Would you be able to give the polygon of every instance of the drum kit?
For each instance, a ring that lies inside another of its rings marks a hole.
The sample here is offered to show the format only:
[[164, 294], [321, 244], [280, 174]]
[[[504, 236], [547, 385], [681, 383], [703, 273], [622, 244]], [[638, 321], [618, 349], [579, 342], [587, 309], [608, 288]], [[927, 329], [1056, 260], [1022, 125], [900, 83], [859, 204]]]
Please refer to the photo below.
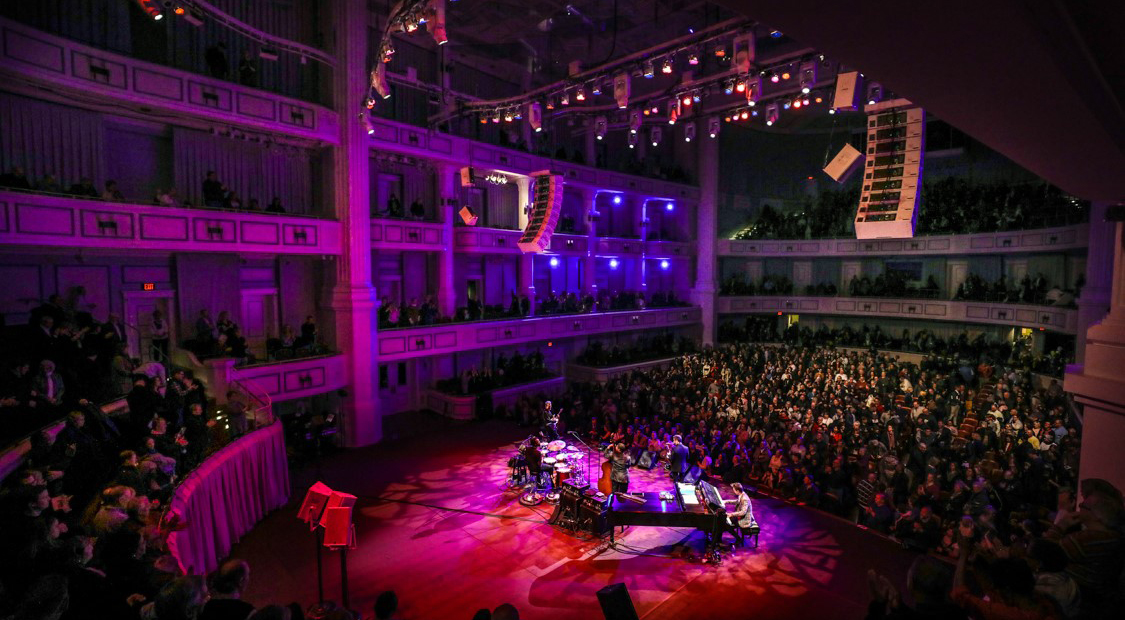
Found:
[[509, 489], [528, 487], [526, 492], [521, 495], [519, 503], [530, 506], [538, 504], [545, 500], [550, 503], [557, 503], [559, 499], [559, 491], [566, 480], [573, 484], [588, 485], [582, 461], [588, 456], [577, 446], [568, 444], [562, 440], [555, 440], [537, 448], [541, 455], [542, 472], [548, 476], [549, 486], [546, 493], [540, 494], [539, 481], [532, 480], [526, 466], [526, 451], [533, 449], [528, 441], [521, 442], [518, 455], [509, 459], [510, 474], [508, 480]]

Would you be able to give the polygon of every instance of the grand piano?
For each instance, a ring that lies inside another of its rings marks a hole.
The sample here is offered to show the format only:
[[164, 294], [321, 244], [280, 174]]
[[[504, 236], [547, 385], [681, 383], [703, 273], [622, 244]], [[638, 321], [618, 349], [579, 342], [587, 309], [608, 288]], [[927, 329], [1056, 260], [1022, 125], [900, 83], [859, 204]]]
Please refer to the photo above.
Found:
[[723, 498], [715, 486], [701, 480], [698, 484], [676, 483], [672, 491], [663, 493], [651, 492], [633, 494], [634, 497], [643, 498], [643, 503], [623, 499], [615, 494], [610, 501], [610, 508], [606, 516], [610, 528], [611, 542], [615, 542], [614, 527], [629, 525], [671, 527], [692, 527], [704, 532], [709, 541], [709, 546], [719, 541], [727, 520]]

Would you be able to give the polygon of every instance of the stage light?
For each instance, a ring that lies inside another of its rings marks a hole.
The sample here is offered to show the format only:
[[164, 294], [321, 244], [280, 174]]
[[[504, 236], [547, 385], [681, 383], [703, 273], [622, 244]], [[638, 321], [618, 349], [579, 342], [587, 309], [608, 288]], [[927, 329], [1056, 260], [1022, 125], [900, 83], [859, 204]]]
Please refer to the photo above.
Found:
[[792, 103], [788, 101], [784, 101], [782, 108], [787, 110], [791, 108], [792, 107]]
[[691, 142], [694, 138], [696, 134], [696, 128], [694, 123], [690, 123], [686, 125], [684, 130], [685, 142]]
[[732, 118], [731, 116], [725, 116], [724, 119], [725, 122], [731, 122]]
[[513, 115], [511, 111], [509, 110], [504, 113], [504, 121], [509, 123], [513, 121]]
[[726, 50], [725, 45], [717, 45], [713, 51], [714, 56], [718, 58], [726, 58]]
[[602, 94], [600, 83], [597, 79], [592, 84], [591, 91], [592, 95], [597, 96]]
[[802, 87], [801, 92], [805, 94], [807, 94], [810, 92], [810, 88], [806, 87]]
[[692, 100], [697, 103], [701, 101], [701, 95], [699, 91], [695, 91], [692, 95]]
[[635, 149], [636, 145], [639, 140], [639, 135], [635, 133], [631, 133], [627, 135], [628, 141], [628, 147], [631, 149]]
[[375, 128], [369, 117], [366, 113], [361, 113], [361, 117], [363, 121], [366, 131], [368, 135], [373, 135], [375, 132]]
[[748, 111], [744, 110], [740, 113], [740, 118], [743, 120], [747, 120], [749, 117]]
[[836, 111], [835, 109], [830, 107], [828, 111], [828, 113], [833, 115], [837, 112]]
[[662, 131], [660, 127], [653, 127], [650, 132], [650, 138], [653, 146], [656, 147], [660, 142], [662, 138]]
[[375, 103], [376, 102], [374, 98], [369, 96], [365, 101], [365, 106], [367, 109], [371, 109], [374, 107]]
[[630, 119], [629, 123], [630, 133], [632, 135], [637, 133], [643, 122], [640, 113], [634, 110], [630, 114]]
[[877, 82], [872, 82], [868, 84], [867, 95], [868, 104], [872, 105], [882, 100], [883, 92], [881, 85]]
[[174, 10], [175, 15], [184, 15], [185, 11], [186, 10], [182, 7], [177, 6]]
[[613, 197], [612, 201], [614, 205], [620, 205], [622, 202], [622, 196], [619, 194], [615, 194]]
[[690, 96], [684, 96], [681, 101], [682, 105], [686, 106], [690, 106], [693, 102], [693, 98]]
[[752, 110], [751, 112], [751, 116], [755, 117], [759, 116], [759, 114], [757, 110]]
[[673, 70], [673, 65], [672, 60], [670, 58], [663, 60], [662, 69], [662, 73], [667, 74], [671, 74]]
[[549, 263], [552, 268], [556, 268], [558, 266], [559, 262], [557, 258], [553, 257], [549, 259]]
[[653, 62], [650, 60], [644, 63], [643, 68], [643, 77], [650, 79], [654, 77], [655, 72]]
[[800, 108], [802, 104], [801, 99], [800, 101], [799, 99], [792, 102], [792, 107], [795, 108]]
[[675, 207], [674, 203], [670, 202], [667, 202], [665, 206], [666, 211], [670, 212], [674, 211]]
[[746, 83], [743, 79], [739, 79], [736, 84], [735, 91], [739, 93], [744, 93], [747, 87]]
[[781, 38], [783, 35], [782, 31], [776, 30], [771, 30], [770, 35], [771, 38]]
[[480, 117], [480, 123], [483, 124], [488, 124], [488, 117], [482, 114]]
[[788, 70], [784, 70], [781, 74], [781, 79], [788, 80], [791, 76]]
[[586, 97], [585, 94], [584, 89], [580, 87], [577, 89], [575, 97], [576, 101], [585, 101]]
[[771, 126], [776, 123], [779, 118], [779, 109], [777, 103], [772, 103], [767, 106], [766, 113], [766, 125]]
[[805, 96], [802, 100], [802, 105], [807, 106], [811, 105], [810, 104], [810, 100], [808, 96]]
[[657, 105], [656, 107], [655, 105], [651, 107], [651, 113], [653, 114], [657, 114], [659, 113], [659, 109]]
[[617, 269], [619, 265], [619, 261], [615, 258], [611, 258], [609, 262], [609, 265], [611, 269]]
[[608, 125], [607, 119], [604, 117], [598, 117], [595, 121], [595, 136], [598, 141], [603, 140], [607, 133]]
[[493, 115], [492, 118], [492, 122], [495, 123], [499, 123], [501, 119], [501, 114], [500, 110], [496, 110]]
[[665, 270], [669, 269], [670, 265], [669, 261], [665, 259], [660, 261], [660, 265], [661, 269]]
[[568, 92], [564, 91], [560, 98], [560, 104], [564, 106], [569, 105], [570, 101]]
[[724, 91], [723, 89], [724, 94], [728, 95], [732, 94], [734, 90], [734, 86], [733, 81], [727, 80], [724, 84]]
[[[708, 122], [708, 128], [709, 134], [711, 138], [715, 138], [720, 130], [721, 124], [718, 117], [716, 116], [710, 118]], [[727, 117], [728, 122], [730, 117]]]
[[771, 83], [778, 83], [780, 80], [779, 75], [771, 71], [769, 77]]
[[815, 103], [819, 103], [818, 104], [823, 102], [823, 98], [819, 95], [818, 94], [815, 98]]
[[693, 52], [688, 54], [688, 64], [694, 66], [699, 64], [699, 58], [697, 53]]

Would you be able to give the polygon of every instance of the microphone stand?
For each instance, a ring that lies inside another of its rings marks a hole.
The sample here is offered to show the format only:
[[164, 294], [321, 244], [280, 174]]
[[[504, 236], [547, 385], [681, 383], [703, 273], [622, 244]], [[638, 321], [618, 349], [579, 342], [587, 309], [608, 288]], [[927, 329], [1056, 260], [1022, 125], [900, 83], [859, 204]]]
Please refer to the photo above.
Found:
[[[575, 431], [568, 431], [587, 451], [587, 484], [593, 484], [591, 476], [591, 472], [592, 458], [590, 458], [593, 452], [592, 448], [588, 445], [579, 437]], [[599, 456], [599, 467], [600, 465], [600, 454]]]

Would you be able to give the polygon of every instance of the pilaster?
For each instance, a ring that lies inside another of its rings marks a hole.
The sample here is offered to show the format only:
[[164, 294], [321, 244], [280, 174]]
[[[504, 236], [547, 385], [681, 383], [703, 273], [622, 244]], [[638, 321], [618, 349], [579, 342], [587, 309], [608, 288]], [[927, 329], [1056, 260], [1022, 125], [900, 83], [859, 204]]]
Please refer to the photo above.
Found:
[[716, 273], [718, 178], [719, 155], [717, 139], [705, 139], [699, 141], [697, 147], [700, 188], [700, 197], [697, 214], [696, 242], [697, 246], [696, 275], [695, 285], [692, 290], [692, 301], [701, 307], [703, 324], [702, 341], [704, 345], [714, 344], [716, 322], [716, 300], [717, 288]]

